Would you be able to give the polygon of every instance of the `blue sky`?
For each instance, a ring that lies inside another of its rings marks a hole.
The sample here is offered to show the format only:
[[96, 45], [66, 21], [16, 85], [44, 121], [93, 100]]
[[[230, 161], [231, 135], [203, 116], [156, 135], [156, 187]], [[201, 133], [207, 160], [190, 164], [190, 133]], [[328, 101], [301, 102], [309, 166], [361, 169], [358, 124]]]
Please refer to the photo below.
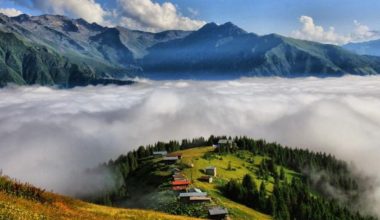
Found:
[[[265, 0], [1, 0], [0, 8], [5, 9], [13, 8], [26, 13], [36, 15], [44, 13], [59, 13], [74, 17], [82, 16], [91, 20], [94, 13], [87, 15], [85, 10], [74, 12], [76, 3], [82, 4], [98, 4], [104, 12], [108, 12], [107, 16], [102, 14], [93, 20], [96, 22], [111, 25], [121, 25], [137, 29], [156, 31], [173, 28], [178, 29], [195, 29], [207, 22], [224, 23], [230, 21], [250, 32], [261, 34], [276, 33], [284, 35], [330, 43], [345, 43], [349, 41], [361, 41], [378, 37], [377, 30], [380, 30], [380, 0], [367, 0], [363, 1], [349, 0], [279, 0], [275, 1]], [[163, 8], [168, 2], [175, 7], [176, 13], [170, 18], [174, 20], [168, 23], [156, 21], [169, 12]], [[146, 12], [139, 14], [134, 13], [138, 7], [146, 8]], [[306, 18], [300, 21], [301, 16], [306, 16]], [[330, 26], [334, 28], [330, 33]], [[313, 28], [309, 29], [312, 22]], [[150, 21], [148, 17], [154, 17]], [[112, 11], [113, 15], [109, 16]]]

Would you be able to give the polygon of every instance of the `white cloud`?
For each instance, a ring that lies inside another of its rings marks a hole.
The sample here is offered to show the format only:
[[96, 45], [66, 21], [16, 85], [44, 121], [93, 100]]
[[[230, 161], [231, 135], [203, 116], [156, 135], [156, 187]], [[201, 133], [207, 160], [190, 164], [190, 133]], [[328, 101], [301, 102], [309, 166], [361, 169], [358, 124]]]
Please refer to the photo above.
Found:
[[108, 13], [105, 9], [103, 9], [101, 5], [94, 0], [33, 0], [29, 1], [17, 0], [12, 0], [16, 3], [23, 6], [34, 9], [37, 9], [44, 13], [57, 14], [71, 16], [77, 18], [83, 18], [90, 22], [96, 22], [100, 24], [105, 24]]
[[119, 16], [118, 20], [121, 25], [126, 26], [132, 29], [136, 29], [155, 32], [158, 31], [174, 29], [187, 30], [194, 30], [199, 28], [205, 24], [205, 22], [200, 20], [195, 20], [188, 17], [183, 16], [177, 9], [175, 5], [169, 2], [165, 2], [161, 4], [154, 2], [151, 0], [118, 0], [118, 4], [120, 5]]
[[372, 30], [367, 26], [358, 22], [358, 21], [354, 20], [353, 25], [354, 23], [353, 32], [347, 35], [340, 34], [336, 32], [334, 27], [330, 27], [327, 31], [321, 26], [315, 24], [313, 18], [308, 16], [302, 15], [299, 20], [302, 25], [301, 29], [292, 32], [292, 36], [296, 38], [307, 40], [333, 44], [345, 44], [349, 42], [355, 42], [362, 41], [371, 40], [379, 36], [377, 32]]
[[0, 8], [0, 13], [1, 13], [10, 17], [14, 17], [19, 15], [22, 14], [23, 14], [23, 12], [14, 8]]
[[326, 30], [321, 26], [315, 24], [313, 18], [308, 16], [301, 16], [299, 20], [302, 24], [302, 28], [298, 30], [292, 32], [292, 35], [296, 38], [326, 43], [337, 44], [342, 44], [347, 43], [350, 39], [351, 38], [341, 35], [337, 34], [334, 27], [329, 27], [328, 31]]
[[[207, 136], [211, 134], [246, 135], [256, 138], [261, 138], [287, 145], [334, 153], [339, 158], [351, 161], [361, 170], [380, 179], [380, 166], [378, 162], [380, 155], [380, 110], [380, 76], [359, 77], [354, 75], [341, 78], [328, 78], [324, 79], [310, 78], [285, 79], [277, 78], [258, 78], [229, 81], [169, 81], [151, 82], [128, 86], [117, 87], [113, 86], [76, 88], [70, 90], [52, 89], [44, 87], [13, 87], [2, 89], [0, 95], [0, 168], [7, 174], [22, 180], [64, 193], [72, 193], [78, 190], [80, 171], [106, 161], [139, 145], [154, 143], [159, 140], [179, 139], [187, 137]], [[379, 212], [380, 187], [376, 187], [373, 199], [377, 200], [367, 206]]]
[[187, 9], [189, 13], [193, 16], [197, 16], [199, 13], [199, 11], [193, 8], [189, 7]]
[[375, 38], [379, 36], [377, 32], [372, 30], [366, 25], [362, 24], [356, 20], [354, 20], [354, 23], [355, 27], [354, 31], [351, 35], [351, 41], [357, 41], [370, 40]]

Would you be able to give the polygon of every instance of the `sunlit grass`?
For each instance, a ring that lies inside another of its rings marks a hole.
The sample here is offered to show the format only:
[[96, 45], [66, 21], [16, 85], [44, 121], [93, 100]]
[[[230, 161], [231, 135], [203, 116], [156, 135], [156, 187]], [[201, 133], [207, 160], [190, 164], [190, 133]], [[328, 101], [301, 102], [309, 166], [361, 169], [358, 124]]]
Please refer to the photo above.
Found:
[[[218, 183], [222, 183], [232, 179], [242, 179], [245, 174], [249, 173], [255, 176], [253, 172], [246, 167], [247, 162], [234, 155], [226, 155], [211, 159], [212, 160], [207, 160], [201, 157], [206, 153], [213, 151], [214, 147], [202, 147], [180, 151], [183, 153], [183, 157], [182, 161], [187, 164], [194, 164], [193, 168], [184, 169], [184, 172], [187, 177], [192, 179], [193, 185], [207, 191], [216, 204], [226, 207], [232, 215], [229, 216], [233, 219], [272, 219], [271, 216], [266, 215], [241, 204], [232, 201], [222, 195], [218, 187]], [[215, 166], [217, 169], [217, 177], [215, 178], [213, 183], [208, 183], [199, 181], [198, 178], [204, 175], [203, 169], [208, 166]], [[257, 156], [254, 159], [254, 164], [259, 165], [263, 157]], [[228, 163], [231, 162], [231, 167], [235, 170], [228, 170]], [[274, 187], [269, 185], [266, 187], [270, 190]], [[262, 182], [256, 179], [258, 185]]]

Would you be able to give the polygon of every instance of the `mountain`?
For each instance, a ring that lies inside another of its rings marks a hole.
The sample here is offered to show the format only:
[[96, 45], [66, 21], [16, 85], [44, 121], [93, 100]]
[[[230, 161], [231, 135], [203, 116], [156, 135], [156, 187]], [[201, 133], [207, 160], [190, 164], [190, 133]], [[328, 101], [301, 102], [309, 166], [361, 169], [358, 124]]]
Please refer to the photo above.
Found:
[[[79, 85], [116, 83], [125, 84], [124, 79], [133, 76], [143, 76], [158, 79], [166, 78], [170, 79], [187, 78], [201, 79], [236, 78], [243, 76], [279, 76], [286, 77], [309, 76], [340, 76], [344, 74], [366, 75], [380, 73], [380, 59], [376, 57], [362, 56], [337, 46], [293, 39], [274, 34], [261, 36], [247, 32], [230, 22], [220, 25], [210, 23], [196, 31], [188, 31], [172, 30], [154, 33], [132, 30], [122, 27], [104, 27], [95, 23], [89, 23], [82, 19], [71, 19], [67, 17], [58, 15], [51, 15], [31, 16], [23, 14], [16, 17], [10, 17], [0, 14], [0, 34], [12, 39], [15, 44], [1, 43], [1, 64], [0, 81], [2, 86], [8, 83], [72, 86]], [[31, 56], [35, 56], [37, 62], [33, 62]], [[9, 57], [17, 61], [11, 61]]]
[[[146, 54], [146, 49], [154, 44], [186, 36], [190, 32], [182, 31], [167, 31], [160, 33], [152, 33], [130, 30], [120, 27], [110, 28], [101, 26], [95, 23], [89, 23], [82, 19], [71, 19], [64, 16], [56, 15], [51, 15], [31, 16], [23, 14], [16, 17], [10, 17], [0, 14], [0, 34], [13, 33], [12, 37], [34, 47], [44, 48], [55, 57], [57, 54], [69, 64], [66, 66], [77, 65], [82, 69], [86, 69], [87, 75], [91, 75], [90, 84], [86, 75], [77, 79], [84, 78], [87, 80], [73, 83], [71, 85], [81, 85], [114, 82], [118, 84], [123, 84], [126, 82], [118, 80], [126, 77], [131, 76], [141, 72], [141, 66], [137, 64], [137, 59]], [[10, 75], [8, 72], [1, 72], [2, 77], [0, 82], [11, 82], [19, 84], [63, 84], [68, 83], [63, 78], [69, 78], [70, 73], [69, 68], [61, 68], [61, 75], [66, 75], [58, 80], [53, 76], [48, 76], [49, 73], [44, 72], [48, 79], [43, 78], [41, 81], [39, 77], [34, 80], [24, 79], [22, 69], [19, 68]], [[2, 50], [12, 49], [3, 44]], [[20, 54], [20, 60], [24, 54]], [[19, 77], [15, 77], [15, 72]]]
[[99, 77], [94, 69], [85, 64], [81, 65], [76, 64], [52, 50], [46, 47], [23, 41], [16, 36], [15, 34], [11, 33], [0, 32], [0, 86], [4, 86], [8, 83], [12, 82], [21, 85], [29, 85], [33, 84], [48, 85], [57, 85], [63, 87], [70, 87], [79, 85], [100, 84], [106, 84], [110, 83], [121, 84], [129, 84], [133, 82], [129, 81], [123, 81]]
[[376, 40], [374, 40], [365, 42], [355, 43], [350, 43], [343, 46], [346, 49], [355, 52], [359, 54], [364, 55], [380, 56], [380, 39]]
[[224, 74], [229, 77], [246, 76], [283, 76], [287, 77], [304, 76], [340, 76], [344, 74], [366, 75], [379, 73], [380, 69], [379, 59], [371, 57], [358, 55], [337, 46], [317, 43], [289, 38], [274, 34], [259, 36], [252, 33], [248, 33], [231, 23], [220, 25], [213, 23], [209, 23], [199, 30], [192, 33], [184, 38], [158, 44], [149, 49], [149, 53], [144, 59], [144, 70], [154, 76], [169, 72], [175, 74], [182, 73], [189, 77], [197, 77], [205, 73], [217, 75]]

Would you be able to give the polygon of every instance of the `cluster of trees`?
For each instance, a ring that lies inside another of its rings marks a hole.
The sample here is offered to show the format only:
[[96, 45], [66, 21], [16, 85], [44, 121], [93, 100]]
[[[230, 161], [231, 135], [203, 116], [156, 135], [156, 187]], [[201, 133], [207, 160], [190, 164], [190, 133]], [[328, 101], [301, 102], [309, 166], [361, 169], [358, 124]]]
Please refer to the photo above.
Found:
[[35, 187], [30, 184], [26, 183], [22, 183], [16, 180], [10, 178], [6, 176], [2, 176], [1, 170], [0, 172], [0, 191], [2, 191], [8, 194], [23, 198], [32, 200], [40, 202], [47, 202], [48, 200], [43, 196], [44, 192], [42, 189]]
[[260, 211], [271, 215], [276, 219], [280, 220], [301, 219], [313, 219], [317, 220], [332, 219], [359, 220], [373, 220], [377, 218], [367, 216], [362, 216], [357, 212], [353, 213], [347, 208], [337, 205], [336, 201], [327, 199], [312, 194], [310, 188], [299, 179], [293, 178], [291, 183], [289, 184], [285, 181], [275, 181], [274, 186], [273, 193], [268, 195], [266, 191], [265, 183], [263, 180], [258, 190], [255, 180], [249, 175], [245, 175], [242, 182], [235, 180], [230, 180], [222, 189], [223, 193], [228, 197], [235, 201], [239, 202]]
[[235, 179], [231, 179], [222, 189], [223, 193], [228, 197], [233, 200], [247, 205], [248, 206], [257, 210], [260, 210], [271, 215], [272, 211], [272, 206], [267, 203], [266, 192], [266, 186], [264, 180], [260, 185], [259, 190], [253, 178], [249, 175], [245, 175], [241, 183]]

